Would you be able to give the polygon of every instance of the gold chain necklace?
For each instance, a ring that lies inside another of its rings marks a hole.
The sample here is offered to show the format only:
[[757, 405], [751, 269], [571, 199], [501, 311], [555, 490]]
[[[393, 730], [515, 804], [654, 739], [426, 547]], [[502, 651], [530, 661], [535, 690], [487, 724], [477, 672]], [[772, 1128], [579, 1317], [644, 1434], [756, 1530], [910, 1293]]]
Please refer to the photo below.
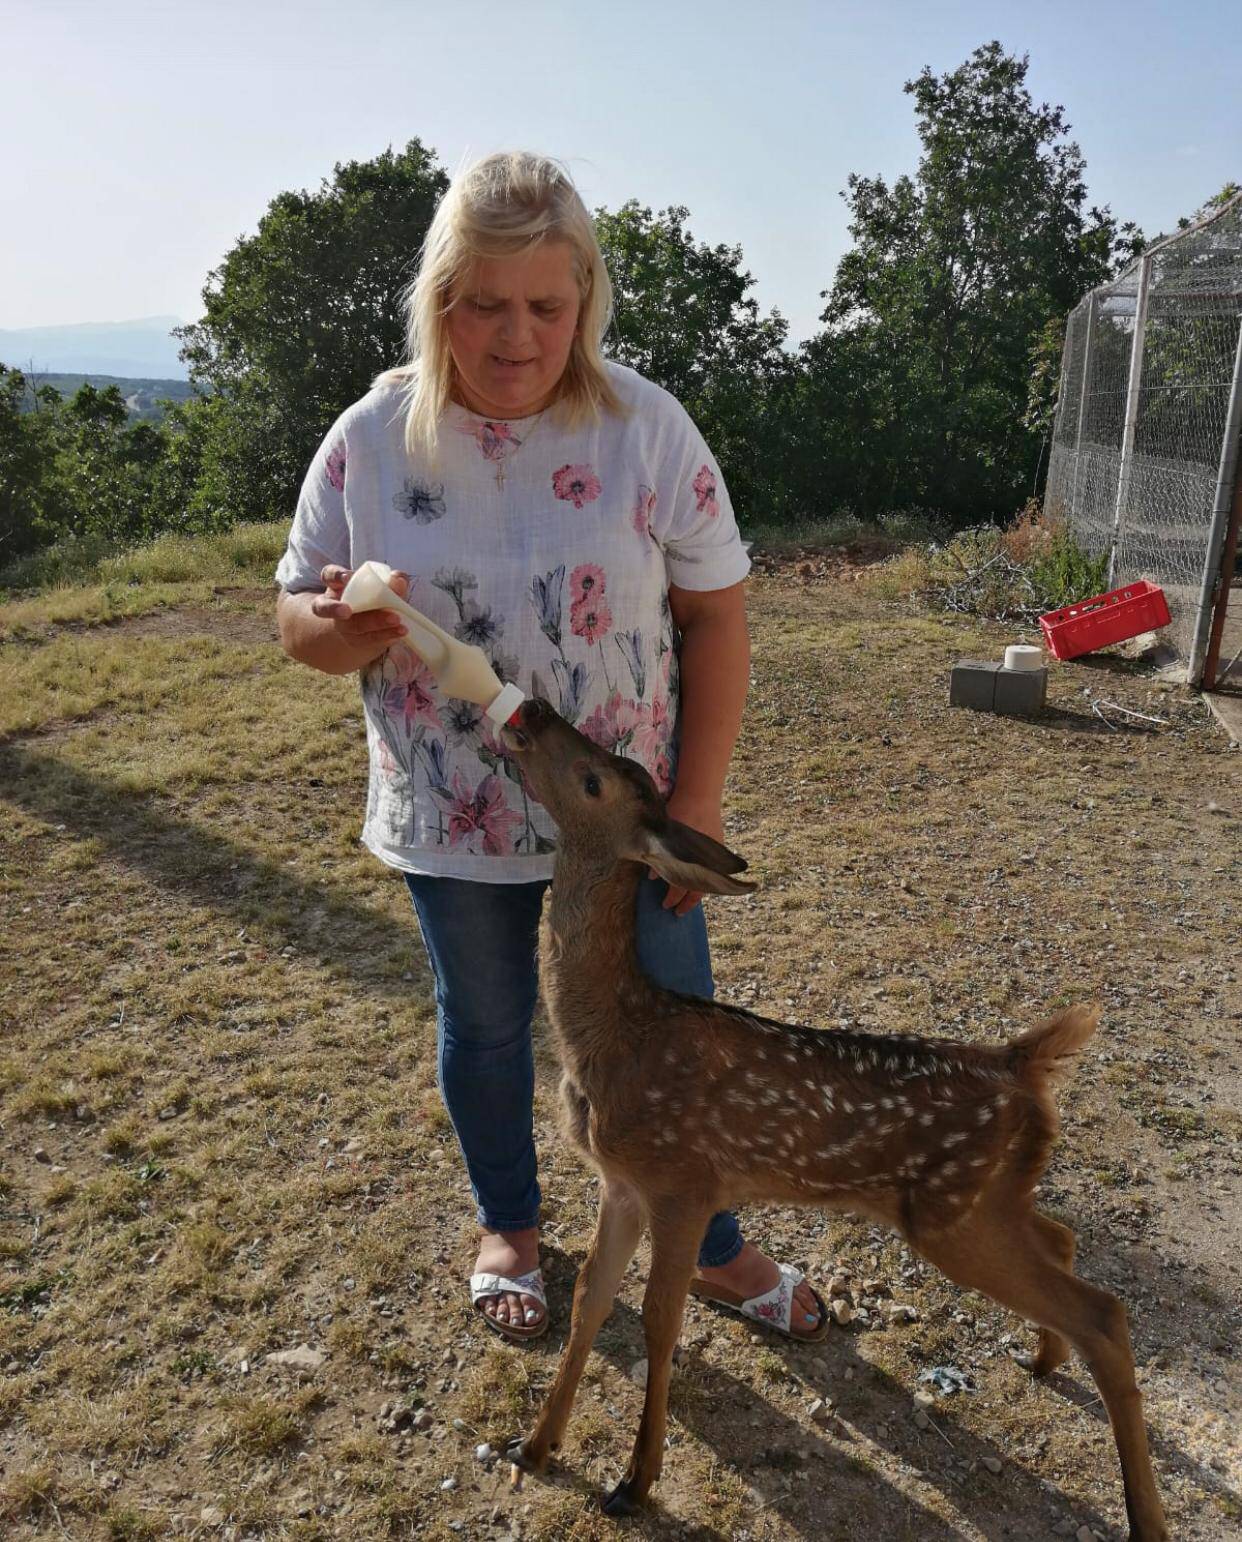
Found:
[[[507, 462], [513, 459], [530, 440], [539, 429], [547, 412], [546, 408], [535, 417], [534, 423], [521, 440], [509, 433], [509, 423], [505, 420], [485, 420], [484, 429], [493, 429], [502, 422], [506, 430], [506, 435], [498, 436], [498, 452], [496, 456], [494, 477], [498, 490], [503, 491], [507, 475]], [[503, 447], [507, 442], [515, 445], [511, 453], [506, 454]]]

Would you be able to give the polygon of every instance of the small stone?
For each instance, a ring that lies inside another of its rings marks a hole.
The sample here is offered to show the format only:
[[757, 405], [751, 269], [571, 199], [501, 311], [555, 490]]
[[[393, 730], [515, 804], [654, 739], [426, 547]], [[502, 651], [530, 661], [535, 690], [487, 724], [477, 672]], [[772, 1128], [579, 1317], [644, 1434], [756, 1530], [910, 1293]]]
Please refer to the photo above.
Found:
[[324, 1352], [316, 1350], [305, 1344], [301, 1344], [294, 1349], [270, 1353], [265, 1358], [268, 1363], [290, 1367], [297, 1369], [311, 1371], [321, 1368], [327, 1357]]
[[989, 1456], [982, 1457], [982, 1465], [991, 1473], [998, 1476], [1003, 1470], [1003, 1464], [1001, 1460], [995, 1457]]
[[822, 1426], [827, 1426], [831, 1424], [833, 1417], [832, 1406], [830, 1400], [819, 1398], [810, 1403], [809, 1416], [812, 1423]]
[[838, 1298], [831, 1301], [830, 1309], [833, 1317], [838, 1325], [845, 1326], [850, 1322], [853, 1316], [853, 1310], [847, 1300]]
[[1076, 1542], [1099, 1542], [1098, 1534], [1088, 1525], [1084, 1524], [1076, 1531], [1075, 1536]]
[[468, 1427], [466, 1423], [463, 1419], [456, 1417], [451, 1420], [451, 1424], [452, 1428], [458, 1431], [466, 1431]]
[[925, 1410], [920, 1408], [915, 1410], [913, 1417], [913, 1421], [916, 1427], [921, 1430], [926, 1430], [930, 1428], [931, 1424], [931, 1420]]
[[457, 1489], [457, 1481], [456, 1477], [451, 1476], [440, 1482], [440, 1490], [447, 1492]]
[[355, 1153], [359, 1151], [363, 1148], [363, 1142], [360, 1138], [354, 1137], [349, 1140], [345, 1145], [343, 1149], [346, 1154]]
[[892, 1303], [887, 1308], [887, 1319], [890, 1324], [906, 1324], [919, 1322], [919, 1314], [916, 1308], [907, 1304]]
[[486, 1463], [490, 1461], [494, 1454], [493, 1450], [489, 1443], [480, 1443], [475, 1450], [475, 1459], [482, 1463]]
[[36, 1146], [33, 1153], [35, 1161], [44, 1164], [50, 1164], [51, 1160], [49, 1155], [45, 1148], [41, 1146]]
[[213, 1526], [219, 1526], [223, 1524], [225, 1518], [223, 1510], [219, 1506], [210, 1505], [201, 1508], [199, 1518], [201, 1524]]
[[412, 1425], [415, 1430], [422, 1431], [430, 1430], [434, 1422], [432, 1415], [425, 1410], [421, 1410], [414, 1417], [412, 1421]]
[[848, 1297], [850, 1293], [848, 1277], [837, 1273], [831, 1279], [829, 1283], [829, 1298]]
[[649, 1365], [647, 1358], [641, 1358], [632, 1365], [629, 1372], [629, 1378], [638, 1386], [645, 1387], [648, 1379]]

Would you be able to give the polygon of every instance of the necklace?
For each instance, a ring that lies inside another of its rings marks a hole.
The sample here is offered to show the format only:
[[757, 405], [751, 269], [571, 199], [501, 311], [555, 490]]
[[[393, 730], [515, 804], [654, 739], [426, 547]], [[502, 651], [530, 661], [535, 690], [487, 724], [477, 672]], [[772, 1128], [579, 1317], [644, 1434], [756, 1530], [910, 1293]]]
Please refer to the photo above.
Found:
[[547, 409], [536, 416], [531, 427], [520, 439], [514, 432], [507, 421], [490, 421], [483, 424], [480, 431], [480, 444], [485, 456], [495, 462], [494, 478], [497, 488], [503, 491], [507, 478], [507, 465], [531, 439], [541, 425]]
[[494, 466], [494, 480], [498, 490], [503, 490], [507, 479], [507, 465], [539, 429], [547, 412], [546, 407], [541, 412], [519, 420], [525, 430], [520, 438], [509, 420], [485, 419], [475, 414], [458, 426], [460, 431], [474, 438], [483, 458]]

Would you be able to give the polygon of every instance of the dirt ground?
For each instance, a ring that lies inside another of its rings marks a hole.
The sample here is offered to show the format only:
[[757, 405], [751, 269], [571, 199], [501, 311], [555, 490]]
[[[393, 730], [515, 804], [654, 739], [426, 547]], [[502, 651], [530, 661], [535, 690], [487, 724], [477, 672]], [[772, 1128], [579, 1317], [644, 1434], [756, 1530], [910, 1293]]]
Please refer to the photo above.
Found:
[[[595, 1188], [554, 1125], [556, 1067], [540, 1024], [538, 1118], [552, 1332], [526, 1350], [497, 1343], [470, 1314], [463, 1284], [473, 1258], [469, 1196], [436, 1091], [430, 989], [403, 886], [358, 849], [365, 751], [353, 686], [291, 665], [274, 645], [266, 593], [232, 591], [217, 602], [0, 648], [14, 670], [88, 669], [102, 682], [122, 649], [161, 685], [141, 702], [113, 688], [0, 739], [3, 1024], [0, 1064], [0, 1507], [10, 1538], [606, 1538], [596, 1496], [621, 1474], [640, 1410], [642, 1252], [592, 1356], [566, 1449], [552, 1473], [515, 1491], [492, 1450], [528, 1425], [566, 1337], [572, 1281], [590, 1236]], [[1195, 695], [1114, 652], [1052, 669], [1048, 710], [1031, 721], [949, 709], [948, 668], [959, 657], [994, 657], [1018, 635], [881, 597], [865, 554], [764, 563], [753, 579], [754, 682], [727, 798], [727, 834], [762, 884], [750, 899], [708, 901], [719, 995], [789, 1021], [999, 1041], [1074, 999], [1100, 1002], [1103, 1023], [1060, 1101], [1065, 1124], [1040, 1203], [1078, 1232], [1079, 1270], [1127, 1304], [1157, 1473], [1177, 1539], [1242, 1537], [1240, 896], [1242, 892], [1242, 758]], [[848, 1216], [768, 1209], [744, 1215], [748, 1234], [822, 1283], [843, 1274], [855, 1316], [818, 1346], [799, 1346], [692, 1303], [683, 1332], [664, 1475], [649, 1514], [624, 1526], [627, 1536], [756, 1542], [884, 1537], [895, 1542], [1125, 1536], [1120, 1480], [1108, 1423], [1082, 1364], [1035, 1384], [1012, 1358], [1034, 1335], [1005, 1311], [951, 1286], [891, 1238]], [[944, 1395], [921, 1376], [939, 1366], [962, 1373], [968, 1389]], [[304, 1344], [313, 1352], [303, 1368], [267, 1359]]]

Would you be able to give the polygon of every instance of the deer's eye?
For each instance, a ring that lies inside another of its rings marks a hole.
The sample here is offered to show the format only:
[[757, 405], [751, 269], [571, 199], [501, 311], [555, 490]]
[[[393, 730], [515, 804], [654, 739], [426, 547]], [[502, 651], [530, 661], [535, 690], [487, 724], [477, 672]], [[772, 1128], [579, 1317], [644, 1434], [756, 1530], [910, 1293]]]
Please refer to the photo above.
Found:
[[593, 773], [589, 773], [584, 780], [584, 789], [589, 796], [596, 798], [600, 796], [601, 790], [601, 784], [597, 776]]

